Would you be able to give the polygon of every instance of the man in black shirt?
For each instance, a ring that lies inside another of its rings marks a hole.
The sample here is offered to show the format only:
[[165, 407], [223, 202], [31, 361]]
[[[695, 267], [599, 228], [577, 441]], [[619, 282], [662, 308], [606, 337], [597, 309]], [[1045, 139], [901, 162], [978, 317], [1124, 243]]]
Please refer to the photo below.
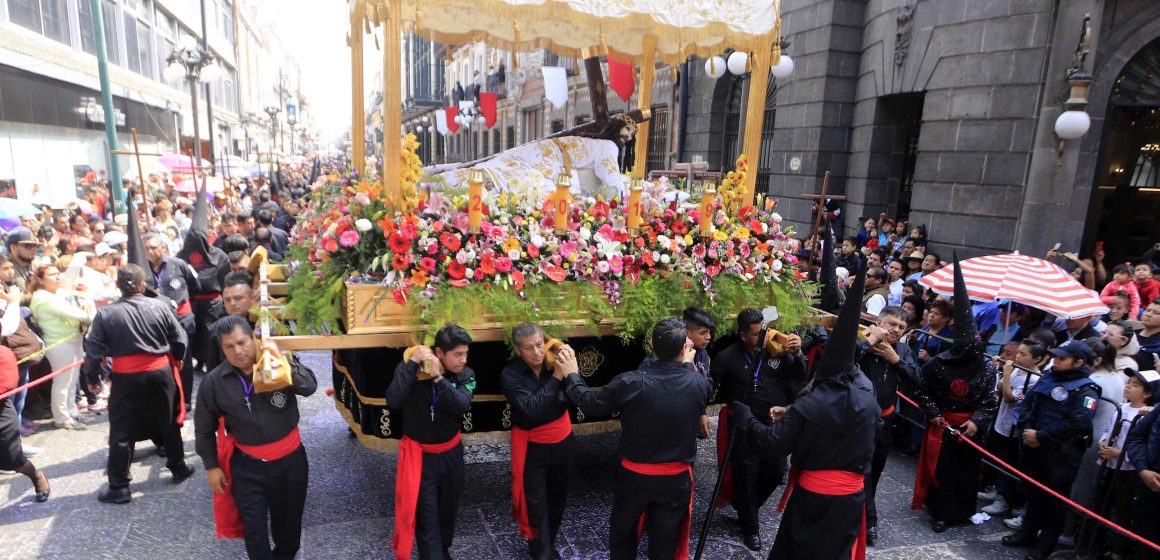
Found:
[[859, 366], [872, 383], [883, 421], [875, 433], [875, 448], [870, 472], [866, 473], [867, 503], [867, 545], [872, 546], [877, 539], [877, 514], [875, 500], [877, 486], [889, 455], [891, 444], [891, 418], [895, 411], [896, 393], [901, 386], [914, 387], [919, 383], [918, 365], [909, 347], [899, 341], [907, 326], [907, 315], [905, 310], [896, 306], [888, 306], [880, 312], [876, 325], [871, 326], [868, 338], [859, 342], [857, 350]]
[[[241, 518], [241, 527], [227, 521], [227, 516], [217, 514], [218, 537], [233, 538], [244, 535], [248, 556], [252, 558], [293, 558], [300, 546], [301, 522], [305, 504], [308, 475], [307, 457], [298, 431], [299, 415], [296, 396], [310, 396], [317, 388], [317, 379], [308, 368], [291, 366], [292, 386], [270, 392], [254, 393], [253, 368], [262, 350], [267, 351], [280, 362], [285, 360], [275, 344], [267, 341], [260, 349], [255, 342], [250, 324], [243, 317], [228, 316], [215, 323], [215, 332], [227, 361], [214, 369], [206, 376], [198, 391], [198, 406], [195, 413], [196, 449], [206, 468], [209, 487], [215, 494], [215, 513], [231, 504]], [[220, 426], [226, 428], [224, 437], [218, 438]], [[272, 552], [269, 545], [271, 532], [275, 543]], [[267, 530], [268, 519], [272, 530]]]
[[[222, 295], [223, 306], [226, 316], [216, 322], [221, 322], [225, 317], [238, 316], [249, 320], [251, 308], [258, 304], [257, 294], [253, 287], [253, 278], [250, 273], [244, 270], [233, 271], [226, 275]], [[226, 360], [218, 338], [216, 326], [210, 326], [211, 346], [206, 357], [206, 370], [211, 370], [219, 366]]]
[[[167, 256], [167, 248], [157, 233], [149, 233], [142, 237], [146, 252], [153, 285], [159, 293], [175, 303], [178, 320], [187, 334], [187, 340], [192, 340], [196, 330], [196, 323], [190, 299], [190, 290], [200, 290], [200, 282], [196, 274], [188, 264], [178, 259]], [[182, 359], [181, 376], [186, 408], [191, 408], [193, 380], [193, 367], [188, 344]], [[130, 241], [136, 233], [130, 232]]]
[[127, 503], [131, 501], [129, 468], [136, 440], [147, 439], [163, 442], [173, 483], [180, 483], [193, 474], [193, 467], [185, 463], [180, 427], [185, 417], [185, 409], [180, 395], [177, 357], [184, 355], [187, 342], [185, 333], [171, 309], [156, 299], [145, 297], [145, 271], [137, 265], [128, 264], [119, 268], [117, 284], [123, 298], [98, 310], [84, 343], [85, 357], [80, 373], [93, 390], [98, 390], [101, 362], [108, 357], [112, 360], [112, 387], [109, 400], [110, 448], [107, 469], [108, 483], [98, 495], [99, 501], [106, 503]]
[[512, 332], [517, 357], [509, 361], [500, 374], [503, 390], [512, 412], [511, 454], [513, 483], [512, 488], [514, 515], [522, 537], [529, 541], [529, 552], [534, 559], [549, 560], [557, 556], [555, 542], [564, 512], [573, 457], [573, 441], [567, 401], [563, 387], [563, 374], [548, 367], [543, 330], [535, 324], [525, 323], [515, 327]]
[[[767, 425], [772, 421], [770, 411], [772, 407], [785, 407], [792, 404], [796, 390], [805, 384], [805, 364], [801, 349], [801, 339], [796, 335], [788, 335], [787, 353], [776, 357], [762, 351], [762, 312], [754, 308], [746, 308], [739, 313], [737, 319], [739, 341], [719, 353], [713, 362], [712, 377], [724, 402], [740, 401], [749, 406], [753, 415]], [[721, 507], [730, 500], [737, 513], [743, 541], [750, 550], [759, 551], [762, 547], [759, 531], [759, 511], [783, 479], [786, 467], [786, 457], [759, 453], [742, 438], [735, 443], [725, 478], [732, 486], [722, 486], [722, 496], [716, 505]], [[719, 467], [729, 443], [731, 413], [726, 406], [722, 411], [718, 435]]]
[[873, 454], [875, 429], [881, 422], [871, 383], [859, 370], [854, 360], [854, 354], [865, 274], [864, 270], [858, 273], [848, 295], [809, 389], [790, 408], [770, 411], [773, 423], [767, 426], [754, 417], [749, 406], [737, 401], [731, 403], [739, 428], [738, 438], [744, 437], [761, 452], [781, 455], [792, 454], [794, 467], [782, 503], [786, 508], [769, 558], [804, 560], [849, 560], [864, 556], [864, 474]]
[[589, 390], [579, 375], [574, 352], [568, 348], [562, 349], [556, 363], [557, 369], [567, 376], [567, 394], [576, 407], [590, 415], [620, 414], [622, 430], [619, 446], [620, 462], [610, 523], [610, 556], [614, 560], [635, 558], [639, 540], [638, 527], [643, 526], [649, 537], [649, 558], [654, 560], [688, 556], [693, 490], [692, 465], [695, 460], [700, 419], [712, 394], [711, 382], [693, 369], [694, 349], [682, 318], [668, 318], [653, 327], [651, 340], [656, 362], [642, 370], [621, 373], [599, 392]]
[[436, 333], [434, 352], [424, 346], [417, 347], [410, 359], [398, 365], [386, 393], [387, 407], [402, 412], [404, 436], [400, 442], [395, 497], [395, 531], [391, 543], [397, 558], [410, 558], [412, 545], [417, 544], [421, 560], [441, 560], [450, 557], [449, 552], [452, 543], [459, 499], [464, 486], [464, 467], [460, 428], [463, 417], [469, 410], [475, 385], [475, 374], [466, 364], [471, 339], [466, 330], [450, 323]]

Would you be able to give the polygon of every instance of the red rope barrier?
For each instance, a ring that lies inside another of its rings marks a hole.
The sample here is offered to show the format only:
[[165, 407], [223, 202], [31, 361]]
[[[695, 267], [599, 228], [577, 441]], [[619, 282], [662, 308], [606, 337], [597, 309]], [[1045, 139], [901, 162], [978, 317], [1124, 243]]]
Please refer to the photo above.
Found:
[[[984, 456], [994, 461], [999, 465], [1052, 496], [1058, 499], [1079, 512], [1092, 518], [1113, 530], [1123, 535], [1139, 542], [1155, 550], [1160, 552], [1160, 544], [1152, 542], [1112, 522], [1058, 493], [1032, 478], [986, 450], [981, 446], [968, 438], [962, 437], [960, 432], [948, 424], [945, 428], [953, 435], [959, 436], [961, 441], [966, 442]], [[919, 405], [901, 392], [895, 392], [899, 397], [909, 404], [921, 410]]]
[[83, 364], [83, 360], [81, 360], [52, 372], [42, 377], [28, 383], [24, 385], [11, 390], [0, 395], [0, 400], [2, 400], [12, 396], [20, 392], [43, 383], [66, 371]]

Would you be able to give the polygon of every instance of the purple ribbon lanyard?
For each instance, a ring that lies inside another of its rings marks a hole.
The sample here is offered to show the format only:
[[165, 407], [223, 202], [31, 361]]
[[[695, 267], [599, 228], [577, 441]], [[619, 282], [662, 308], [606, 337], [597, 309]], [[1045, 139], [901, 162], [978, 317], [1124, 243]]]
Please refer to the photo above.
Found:
[[436, 409], [439, 399], [439, 395], [436, 389], [434, 381], [431, 384], [431, 394], [432, 394], [430, 410], [431, 417], [431, 421], [435, 423]]
[[[764, 360], [760, 360], [758, 364], [754, 370], [753, 378], [754, 388], [756, 389], [758, 386], [759, 376]], [[752, 358], [746, 355], [747, 366], [752, 366]], [[760, 358], [760, 352], [759, 355]]]
[[243, 386], [244, 390], [244, 398], [245, 404], [248, 410], [252, 413], [252, 407], [250, 397], [253, 392], [254, 388], [254, 383], [247, 383], [243, 376], [239, 372], [238, 376]]

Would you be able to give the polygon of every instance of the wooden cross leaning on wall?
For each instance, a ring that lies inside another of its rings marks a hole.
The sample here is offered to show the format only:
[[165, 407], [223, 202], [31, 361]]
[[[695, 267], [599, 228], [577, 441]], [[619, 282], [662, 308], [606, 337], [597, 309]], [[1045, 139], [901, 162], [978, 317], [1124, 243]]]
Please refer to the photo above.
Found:
[[141, 156], [160, 156], [163, 154], [157, 153], [141, 153], [139, 146], [138, 135], [135, 128], [130, 129], [133, 141], [133, 150], [129, 151], [121, 150], [113, 150], [110, 154], [117, 155], [131, 155], [135, 157], [138, 168], [139, 182], [141, 187], [143, 206], [147, 227], [152, 228], [152, 218], [149, 206], [149, 199], [148, 188], [144, 178], [144, 172], [141, 160]]

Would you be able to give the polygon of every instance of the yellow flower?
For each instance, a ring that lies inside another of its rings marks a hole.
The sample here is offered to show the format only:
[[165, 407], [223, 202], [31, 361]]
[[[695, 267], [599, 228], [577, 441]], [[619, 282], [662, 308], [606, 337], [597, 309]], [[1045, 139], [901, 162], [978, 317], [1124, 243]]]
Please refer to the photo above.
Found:
[[505, 253], [520, 249], [520, 243], [518, 239], [514, 237], [510, 237], [504, 242], [504, 247]]
[[720, 230], [715, 230], [713, 233], [713, 239], [719, 241], [724, 241], [728, 239], [728, 235]]
[[734, 231], [734, 236], [738, 239], [748, 239], [750, 236], [750, 231], [744, 227], [740, 227]]

